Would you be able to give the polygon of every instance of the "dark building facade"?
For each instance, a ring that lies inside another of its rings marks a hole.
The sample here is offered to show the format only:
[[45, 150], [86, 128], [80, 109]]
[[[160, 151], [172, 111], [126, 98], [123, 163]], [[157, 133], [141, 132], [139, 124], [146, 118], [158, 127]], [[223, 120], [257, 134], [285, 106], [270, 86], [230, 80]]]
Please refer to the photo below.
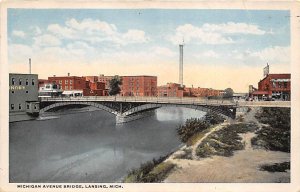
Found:
[[38, 75], [34, 74], [15, 74], [11, 73], [13, 74], [9, 74], [9, 122], [19, 121], [33, 119], [37, 116], [38, 116], [39, 111], [38, 92]]

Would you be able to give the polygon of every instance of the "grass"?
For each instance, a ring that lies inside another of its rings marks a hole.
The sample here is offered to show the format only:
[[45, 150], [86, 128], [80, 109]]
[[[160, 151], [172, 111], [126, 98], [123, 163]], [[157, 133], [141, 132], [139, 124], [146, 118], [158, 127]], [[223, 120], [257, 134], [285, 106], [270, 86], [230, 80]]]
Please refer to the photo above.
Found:
[[176, 165], [168, 162], [162, 162], [170, 155], [166, 155], [168, 156], [160, 157], [158, 160], [154, 159], [145, 163], [141, 164], [140, 168], [133, 169], [130, 171], [123, 181], [126, 183], [147, 183], [160, 182], [164, 180], [167, 175], [175, 166]]
[[217, 131], [211, 134], [206, 138], [203, 141], [197, 148], [196, 151], [196, 155], [203, 158], [213, 156], [211, 155], [228, 156], [232, 156], [235, 150], [241, 150], [245, 147], [241, 137], [238, 135], [242, 133], [253, 132], [257, 129], [258, 129], [257, 125], [256, 125], [252, 123], [242, 123], [240, 124], [235, 124], [229, 125], [220, 130]]
[[163, 162], [153, 167], [153, 169], [147, 173], [143, 174], [140, 173], [142, 172], [137, 171], [128, 175], [124, 180], [125, 183], [157, 183], [163, 181], [171, 170], [175, 167], [175, 164], [168, 162]]
[[272, 165], [268, 164], [267, 164], [260, 166], [260, 170], [262, 171], [275, 172], [287, 172], [285, 171], [290, 170], [290, 162], [282, 162], [284, 163], [280, 163], [270, 164]]
[[186, 143], [187, 146], [191, 146], [197, 143], [197, 141], [198, 141], [204, 137], [206, 133], [207, 133], [211, 130], [209, 129], [210, 128], [206, 129], [201, 132], [199, 132], [195, 134], [188, 139]]
[[193, 159], [192, 156], [192, 149], [183, 149], [182, 153], [183, 152], [184, 153], [179, 154], [174, 157], [174, 159], [191, 159], [189, 160]]

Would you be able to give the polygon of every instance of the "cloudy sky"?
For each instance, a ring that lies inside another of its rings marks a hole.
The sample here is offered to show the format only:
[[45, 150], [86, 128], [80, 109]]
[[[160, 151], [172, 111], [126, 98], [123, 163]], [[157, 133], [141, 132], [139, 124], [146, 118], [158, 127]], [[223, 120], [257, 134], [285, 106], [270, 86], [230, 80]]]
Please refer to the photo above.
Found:
[[222, 89], [232, 87], [236, 92], [247, 91], [248, 85], [253, 84], [257, 87], [257, 82], [262, 79], [263, 67], [269, 62], [271, 73], [290, 73], [290, 32], [289, 11], [213, 10], [195, 10], [187, 9], [183, 10], [159, 9], [101, 9], [95, 10], [87, 9], [8, 9], [8, 57], [10, 72], [28, 73], [28, 58], [32, 58], [33, 72], [39, 74], [39, 78], [46, 78], [53, 75], [65, 75], [69, 72], [73, 75], [97, 75], [101, 74], [110, 75], [157, 75], [159, 85], [169, 82], [178, 82], [178, 73], [179, 51], [178, 44], [184, 40], [184, 83], [188, 86]]

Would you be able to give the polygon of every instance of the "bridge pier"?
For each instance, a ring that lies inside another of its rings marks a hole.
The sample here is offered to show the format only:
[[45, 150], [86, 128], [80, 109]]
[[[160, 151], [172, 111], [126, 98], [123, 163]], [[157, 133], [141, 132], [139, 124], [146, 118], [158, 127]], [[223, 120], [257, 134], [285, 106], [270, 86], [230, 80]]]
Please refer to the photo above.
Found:
[[149, 110], [151, 111], [146, 111], [133, 114], [129, 115], [126, 115], [119, 113], [116, 115], [116, 124], [119, 125], [117, 124], [122, 124], [132, 121], [140, 119], [154, 115], [155, 115], [155, 111], [153, 110]]

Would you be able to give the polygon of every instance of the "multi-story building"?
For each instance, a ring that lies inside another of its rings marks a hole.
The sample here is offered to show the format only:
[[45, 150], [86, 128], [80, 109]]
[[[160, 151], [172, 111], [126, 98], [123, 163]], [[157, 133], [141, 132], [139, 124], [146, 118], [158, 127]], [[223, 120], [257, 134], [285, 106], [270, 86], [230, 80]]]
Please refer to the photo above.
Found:
[[275, 99], [286, 100], [290, 100], [291, 86], [291, 74], [267, 74], [264, 78], [258, 82], [258, 90], [250, 92], [250, 96], [255, 99]]
[[54, 83], [60, 85], [61, 89], [66, 90], [86, 90], [88, 86], [87, 87], [88, 83], [85, 79], [86, 78], [75, 76], [62, 76], [60, 77], [55, 76], [51, 77], [48, 77], [49, 84], [50, 83]]
[[105, 89], [107, 89], [108, 90], [110, 86], [109, 83], [110, 85], [110, 80], [115, 76], [105, 76], [102, 74], [101, 73], [98, 77], [98, 81], [101, 82], [105, 83]]
[[89, 84], [88, 88], [90, 89], [90, 94], [88, 95], [103, 96], [107, 95], [107, 91], [108, 92], [105, 87], [105, 83], [104, 82], [100, 82], [98, 76], [84, 76], [85, 80], [89, 82]]
[[33, 119], [39, 114], [38, 90], [38, 75], [34, 74], [9, 74], [9, 122], [19, 121]]
[[155, 76], [148, 76], [143, 75], [139, 76], [121, 76], [122, 80], [121, 93], [119, 93], [123, 96], [157, 96], [157, 77]]
[[167, 85], [158, 86], [157, 88], [158, 96], [161, 97], [183, 97], [183, 94], [184, 90], [181, 86], [180, 84], [174, 83], [167, 83]]
[[84, 97], [85, 96], [102, 96], [106, 94], [105, 88], [105, 84], [101, 82], [98, 82], [98, 77], [96, 76], [85, 76], [87, 77], [70, 76], [68, 73], [68, 76], [63, 76], [59, 77], [55, 76], [51, 77], [48, 77], [48, 82], [53, 83], [60, 85], [61, 89], [67, 92], [69, 96], [72, 92], [76, 92], [81, 91]]

